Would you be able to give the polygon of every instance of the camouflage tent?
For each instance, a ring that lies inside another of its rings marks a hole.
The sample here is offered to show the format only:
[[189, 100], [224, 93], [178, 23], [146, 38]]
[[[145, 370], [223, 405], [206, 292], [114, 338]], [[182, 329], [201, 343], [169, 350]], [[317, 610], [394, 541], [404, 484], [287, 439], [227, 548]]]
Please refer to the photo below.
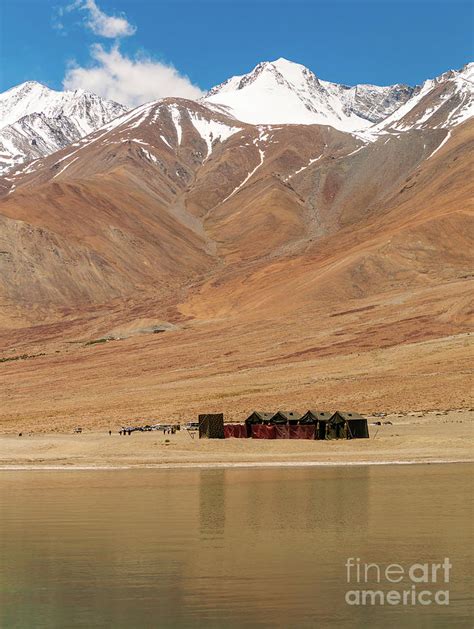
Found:
[[254, 410], [245, 421], [247, 432], [247, 437], [253, 437], [252, 427], [256, 425], [268, 425], [271, 418], [274, 414], [273, 412], [258, 411]]
[[326, 439], [346, 439], [369, 438], [368, 423], [366, 418], [355, 412], [348, 412], [336, 411], [332, 416], [327, 424], [326, 433]]
[[263, 424], [268, 423], [275, 413], [271, 412], [256, 411], [254, 410], [249, 417], [245, 420], [247, 424]]
[[217, 414], [200, 414], [198, 418], [199, 420], [199, 438], [220, 439], [224, 439], [224, 416], [222, 412]]
[[326, 439], [326, 431], [328, 423], [333, 414], [332, 412], [328, 411], [321, 411], [310, 409], [300, 419], [299, 423], [303, 425], [315, 425], [315, 439]]

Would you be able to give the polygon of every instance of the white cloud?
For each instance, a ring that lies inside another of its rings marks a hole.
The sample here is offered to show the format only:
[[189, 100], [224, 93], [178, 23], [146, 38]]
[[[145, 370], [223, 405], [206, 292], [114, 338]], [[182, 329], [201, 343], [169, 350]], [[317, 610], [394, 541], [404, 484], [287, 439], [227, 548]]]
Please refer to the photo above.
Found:
[[[188, 77], [181, 75], [173, 66], [154, 60], [143, 54], [131, 57], [122, 53], [117, 42], [109, 49], [97, 43], [91, 47], [92, 65], [85, 67], [74, 64], [69, 67], [63, 81], [63, 86], [67, 89], [84, 89], [95, 93], [105, 98], [111, 99], [130, 107], [134, 107], [149, 101], [171, 96], [195, 99], [203, 95], [199, 87], [192, 84]], [[60, 10], [57, 17], [61, 18], [65, 13], [77, 10], [86, 11], [85, 25], [95, 34], [103, 37], [117, 39], [133, 35], [136, 31], [136, 27], [129, 23], [125, 15], [111, 16], [103, 12], [98, 6], [95, 0], [76, 0], [71, 4]], [[63, 28], [59, 18], [57, 27]]]
[[136, 27], [129, 23], [127, 19], [123, 14], [119, 16], [112, 16], [105, 13], [99, 8], [94, 0], [77, 0], [66, 8], [66, 11], [71, 11], [75, 9], [79, 9], [87, 12], [87, 17], [85, 21], [86, 26], [95, 34], [107, 38], [119, 38], [133, 35], [136, 31]]
[[192, 84], [188, 77], [182, 75], [172, 66], [151, 59], [143, 55], [131, 58], [123, 54], [115, 44], [110, 50], [106, 50], [102, 45], [96, 44], [90, 50], [95, 63], [90, 67], [73, 66], [69, 68], [63, 82], [64, 89], [84, 89], [95, 93], [107, 99], [111, 99], [130, 107], [134, 107], [149, 101], [171, 96], [195, 99], [203, 95], [199, 87]]

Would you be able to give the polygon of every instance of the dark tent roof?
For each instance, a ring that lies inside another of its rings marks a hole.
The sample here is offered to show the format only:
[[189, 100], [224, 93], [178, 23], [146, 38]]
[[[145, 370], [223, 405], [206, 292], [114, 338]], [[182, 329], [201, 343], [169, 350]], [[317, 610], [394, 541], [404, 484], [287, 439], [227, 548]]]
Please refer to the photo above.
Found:
[[250, 420], [254, 415], [257, 418], [261, 421], [268, 421], [274, 416], [274, 412], [269, 412], [257, 411], [255, 410], [247, 417], [246, 421]]
[[356, 420], [367, 419], [358, 413], [351, 411], [344, 412], [342, 411], [336, 411], [335, 415], [337, 414], [345, 420], [348, 421], [352, 420]]
[[331, 416], [332, 418], [333, 413], [329, 411], [321, 411], [310, 409], [302, 416], [302, 420], [304, 418], [309, 418], [310, 416], [314, 419], [320, 421], [329, 420]]
[[273, 415], [272, 419], [276, 419], [279, 418], [284, 419], [287, 421], [294, 420], [298, 420], [301, 418], [301, 414], [295, 411], [279, 411]]

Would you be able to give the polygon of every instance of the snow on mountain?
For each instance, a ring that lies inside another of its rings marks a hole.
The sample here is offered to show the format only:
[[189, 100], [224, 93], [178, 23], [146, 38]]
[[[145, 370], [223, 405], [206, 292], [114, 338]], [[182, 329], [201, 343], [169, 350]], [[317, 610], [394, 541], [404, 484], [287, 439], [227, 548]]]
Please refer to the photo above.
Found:
[[[170, 149], [177, 150], [185, 141], [186, 137], [191, 138], [195, 133], [203, 140], [206, 146], [206, 152], [205, 157], [209, 157], [213, 149], [218, 143], [222, 143], [231, 136], [243, 128], [240, 124], [233, 124], [234, 119], [211, 110], [201, 103], [191, 100], [178, 98], [170, 99], [164, 99], [147, 103], [118, 117], [104, 126], [98, 138], [96, 133], [90, 137], [90, 142], [94, 142], [107, 132], [115, 129], [131, 140], [137, 140], [140, 134], [137, 130], [144, 127], [160, 129], [161, 133], [166, 130], [166, 135], [160, 134], [161, 141], [165, 143]], [[88, 139], [84, 139], [82, 144], [87, 144]]]
[[[133, 147], [141, 152], [147, 159], [163, 168], [171, 153], [176, 174], [176, 160], [185, 156], [194, 163], [204, 163], [215, 149], [233, 135], [244, 129], [247, 125], [235, 125], [235, 120], [216, 113], [201, 104], [191, 100], [167, 98], [147, 103], [124, 113], [78, 141], [71, 142], [60, 154], [59, 160], [49, 162], [54, 172], [53, 178], [57, 178], [75, 162], [90, 174], [102, 167], [102, 161], [92, 162], [82, 156], [92, 152], [105, 150], [114, 145], [113, 154], [115, 159], [119, 146]], [[11, 193], [15, 190], [17, 181], [26, 175], [37, 176], [38, 172], [51, 175], [50, 170], [43, 170], [48, 158], [40, 159], [36, 158], [33, 162], [9, 173], [6, 178]], [[39, 123], [42, 119], [38, 113], [28, 117]], [[40, 157], [44, 157], [41, 152], [42, 146], [37, 146]], [[164, 149], [166, 158], [159, 157]]]
[[126, 111], [125, 107], [112, 101], [105, 100], [91, 93], [81, 90], [60, 92], [52, 90], [37, 82], [29, 81], [0, 94], [0, 174], [4, 174], [23, 162], [47, 155], [87, 135]]
[[169, 134], [161, 137], [170, 149], [181, 145], [189, 134], [190, 124], [206, 144], [202, 150], [209, 156], [215, 145], [223, 142], [247, 123], [255, 125], [302, 124], [327, 125], [355, 135], [366, 141], [373, 141], [382, 134], [397, 133], [411, 129], [450, 128], [474, 115], [473, 94], [474, 64], [470, 63], [458, 71], [449, 71], [416, 87], [398, 84], [384, 87], [363, 84], [350, 87], [318, 79], [314, 73], [302, 65], [281, 58], [275, 61], [259, 63], [249, 74], [233, 77], [209, 91], [200, 102], [168, 99], [145, 104], [129, 112], [121, 105], [84, 91], [58, 92], [36, 82], [28, 82], [0, 94], [0, 175], [9, 172], [21, 163], [40, 158], [75, 142], [104, 126], [104, 132], [129, 120], [131, 130], [137, 129], [145, 119], [154, 124], [163, 115], [170, 121]]
[[80, 131], [85, 135], [96, 129], [98, 124], [103, 124], [126, 111], [125, 107], [112, 101], [105, 100], [94, 94], [83, 90], [67, 91], [62, 92], [53, 90], [35, 81], [29, 81], [0, 94], [0, 129], [16, 122], [25, 116], [36, 113], [43, 114], [49, 118], [56, 118], [62, 116], [76, 118], [75, 123]]
[[318, 124], [329, 125], [343, 131], [353, 131], [366, 128], [390, 114], [410, 97], [413, 90], [407, 86], [398, 85], [387, 87], [364, 85], [349, 87], [320, 80], [305, 66], [281, 58], [273, 62], [264, 62], [257, 65], [249, 74], [234, 77], [214, 88], [201, 101], [233, 116], [240, 120], [254, 124]]
[[215, 110], [252, 124], [317, 124], [330, 125], [337, 129], [355, 134], [368, 140], [374, 139], [389, 129], [400, 131], [416, 128], [450, 128], [473, 115], [473, 84], [474, 64], [470, 63], [460, 70], [447, 72], [416, 87], [399, 84], [383, 87], [363, 84], [350, 87], [318, 79], [311, 71], [302, 65], [281, 58], [275, 61], [259, 63], [249, 74], [234, 77], [210, 90], [201, 102]]
[[382, 131], [406, 131], [410, 129], [443, 128], [449, 129], [466, 120], [474, 115], [474, 63], [469, 63], [458, 71], [449, 71], [436, 78], [425, 81], [420, 87], [416, 88], [411, 98], [386, 118], [372, 128], [369, 132], [376, 134]]
[[344, 85], [332, 83], [320, 80], [320, 84], [331, 94], [342, 102], [344, 106], [344, 110], [372, 123], [376, 123], [384, 119], [395, 111], [403, 104], [408, 101], [414, 92], [414, 88], [406, 85], [397, 84], [392, 86], [378, 86], [365, 84], [361, 84], [351, 87]]
[[235, 133], [240, 130], [240, 127], [230, 126], [221, 121], [209, 119], [195, 112], [190, 111], [189, 116], [194, 127], [201, 137], [206, 142], [207, 148], [207, 158], [211, 153], [215, 142], [223, 142]]
[[47, 117], [43, 114], [34, 113], [23, 117], [18, 121], [0, 130], [0, 172], [6, 172], [25, 161], [30, 161], [49, 154], [66, 146], [77, 139], [77, 127], [67, 118], [63, 116], [59, 124], [57, 119]]

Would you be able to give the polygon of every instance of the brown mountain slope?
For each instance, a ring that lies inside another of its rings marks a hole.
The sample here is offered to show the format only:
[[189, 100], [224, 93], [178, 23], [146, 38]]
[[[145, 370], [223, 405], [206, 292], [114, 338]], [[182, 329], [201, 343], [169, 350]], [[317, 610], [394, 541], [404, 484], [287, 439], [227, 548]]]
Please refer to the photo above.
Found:
[[[360, 217], [359, 199], [355, 199], [351, 210], [344, 213], [345, 227], [339, 219], [338, 231], [331, 234], [333, 217], [329, 217], [327, 223], [331, 228], [328, 235], [306, 241], [299, 254], [295, 252], [291, 260], [277, 260], [266, 266], [263, 273], [259, 268], [248, 278], [244, 288], [229, 268], [230, 285], [225, 288], [225, 282], [221, 276], [218, 284], [223, 294], [222, 301], [229, 304], [229, 310], [235, 312], [232, 301], [239, 299], [239, 308], [261, 303], [261, 297], [256, 297], [260, 283], [265, 287], [267, 308], [294, 308], [294, 299], [288, 304], [281, 298], [289, 290], [299, 306], [309, 300], [309, 307], [313, 307], [313, 298], [307, 299], [308, 286], [318, 287], [317, 300], [329, 305], [339, 300], [374, 295], [387, 290], [437, 284], [466, 278], [472, 265], [471, 244], [472, 233], [471, 226], [474, 192], [471, 174], [473, 170], [472, 126], [468, 124], [459, 128], [448, 143], [429, 159], [423, 162], [406, 177], [386, 186], [392, 195], [370, 196], [371, 204], [367, 206], [364, 221]], [[204, 295], [202, 301], [211, 313], [214, 306], [220, 310], [218, 293], [213, 289], [212, 299]], [[361, 169], [362, 185], [367, 172]], [[335, 186], [335, 199], [340, 192]], [[342, 186], [349, 186], [344, 179]]]
[[[205, 406], [238, 412], [260, 404], [299, 404], [340, 401], [365, 409], [442, 407], [441, 387], [451, 387], [450, 404], [465, 405], [470, 302], [473, 122], [458, 126], [450, 135], [444, 130], [415, 130], [367, 144], [329, 127], [292, 125], [273, 127], [243, 125], [188, 101], [168, 101], [139, 108], [75, 146], [29, 166], [5, 185], [6, 193], [0, 201], [0, 281], [2, 358], [45, 353], [43, 357], [1, 363], [7, 383], [0, 418], [18, 420], [19, 407], [43, 424], [48, 413], [62, 421], [80, 411], [98, 419], [111, 415], [150, 413], [159, 400], [166, 412], [178, 415]], [[103, 337], [123, 338], [101, 348], [85, 344]], [[94, 391], [99, 381], [111, 400]], [[169, 330], [159, 335], [149, 334], [160, 325]]]
[[[270, 252], [304, 236], [309, 218], [302, 199], [273, 169], [293, 169], [297, 149], [303, 156], [324, 149], [329, 158], [358, 144], [351, 138], [328, 128], [293, 128], [294, 148], [287, 150], [288, 129], [263, 132], [261, 128], [225, 126], [222, 117], [204, 122], [234, 133], [207, 155], [208, 147], [193, 125], [191, 116], [210, 115], [202, 106], [179, 102], [154, 106], [114, 128], [96, 133], [82, 146], [75, 146], [43, 160], [15, 178], [13, 186], [0, 202], [0, 215], [27, 224], [30, 235], [21, 252], [5, 244], [8, 255], [0, 282], [4, 302], [17, 305], [34, 303], [54, 318], [55, 309], [67, 306], [79, 309], [89, 304], [106, 305], [109, 300], [135, 295], [157, 297], [170, 286], [178, 295], [180, 287], [198, 281], [227, 258], [247, 260], [256, 241], [260, 242], [260, 250]], [[23, 267], [25, 259], [34, 260], [32, 283]], [[49, 241], [54, 241], [54, 257], [39, 256], [37, 250], [48, 250]], [[180, 115], [179, 138], [171, 118]], [[274, 137], [282, 132], [282, 150]], [[64, 277], [63, 267], [68, 268], [69, 280]], [[18, 274], [27, 281], [16, 282]], [[272, 209], [267, 213], [267, 198]], [[67, 282], [67, 292], [61, 289]], [[239, 213], [233, 212], [238, 203]]]

